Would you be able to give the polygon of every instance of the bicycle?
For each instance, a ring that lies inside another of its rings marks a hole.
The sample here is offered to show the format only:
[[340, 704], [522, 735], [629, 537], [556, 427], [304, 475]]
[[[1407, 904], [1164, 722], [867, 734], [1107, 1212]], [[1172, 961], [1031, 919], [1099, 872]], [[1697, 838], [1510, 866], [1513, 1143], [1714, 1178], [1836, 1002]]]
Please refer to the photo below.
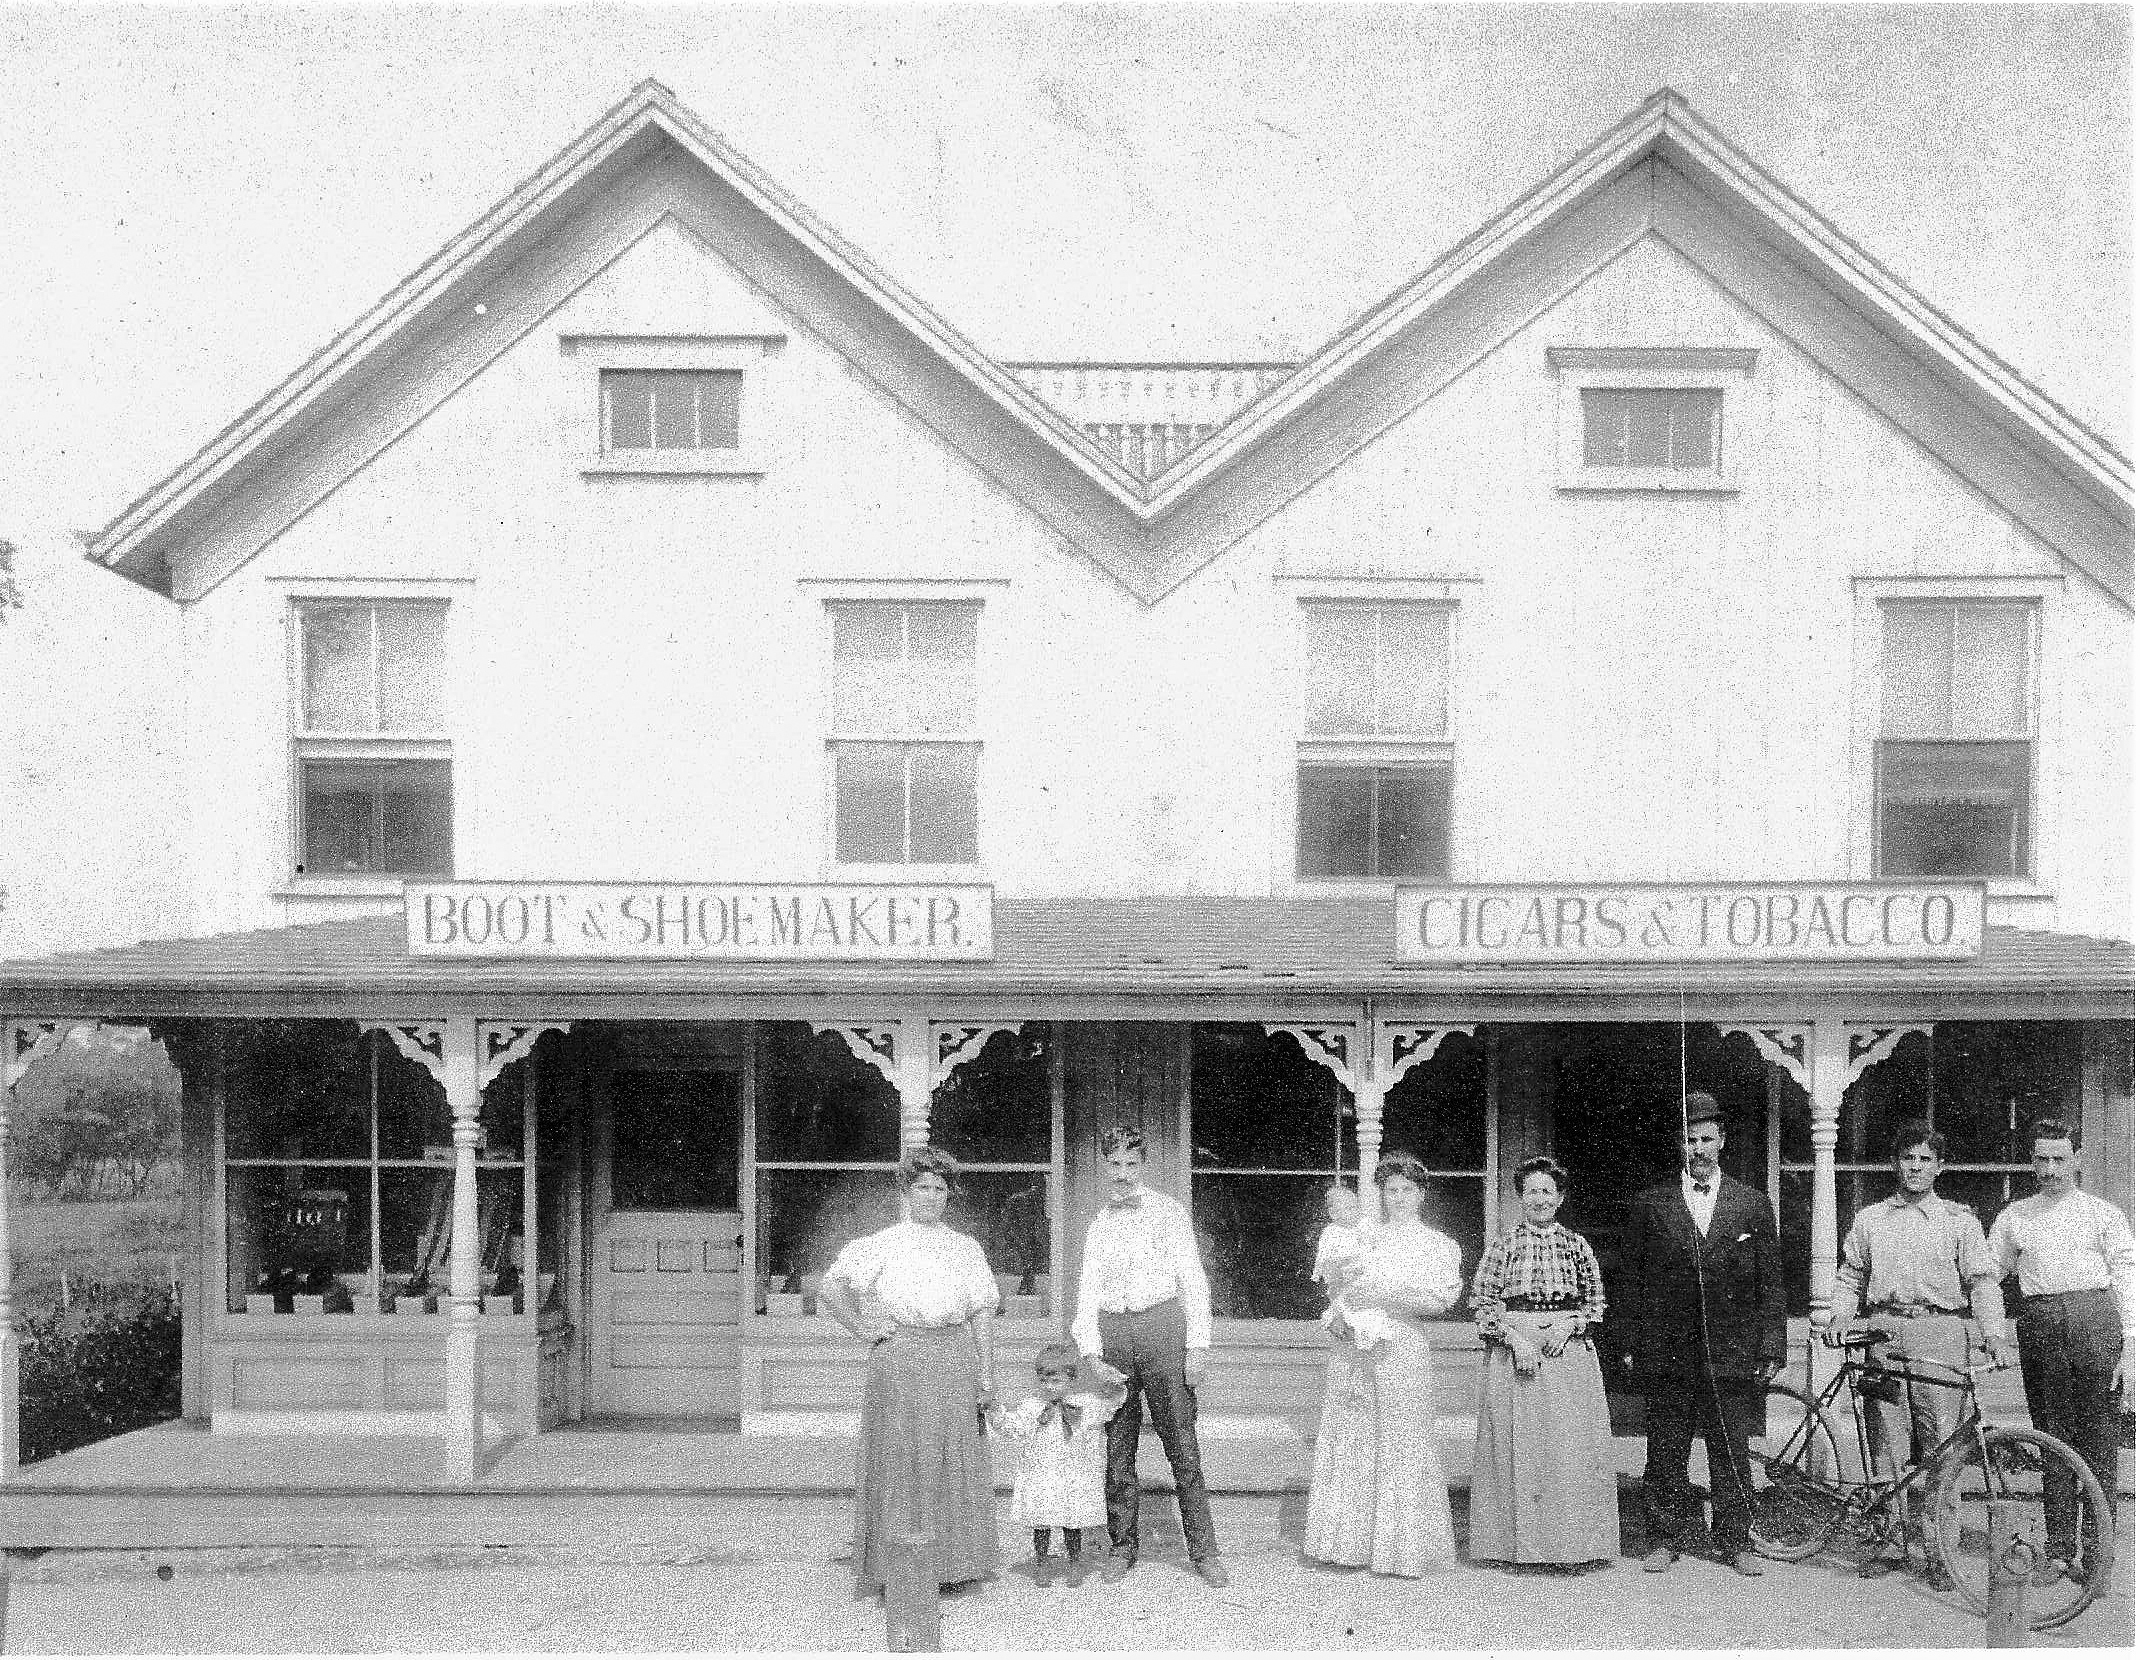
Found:
[[[2024, 1538], [2030, 1547], [2023, 1608], [2032, 1630], [2051, 1630], [2072, 1621], [2098, 1596], [2107, 1581], [2114, 1545], [2111, 1509], [2094, 1474], [2070, 1445], [2039, 1431], [1986, 1423], [1977, 1398], [1976, 1378], [2001, 1366], [1951, 1368], [1923, 1359], [1904, 1365], [1877, 1363], [1861, 1353], [1886, 1335], [1876, 1330], [1849, 1330], [1839, 1340], [1846, 1357], [1818, 1397], [1780, 1381], [1768, 1385], [1763, 1434], [1750, 1450], [1754, 1481], [1752, 1545], [1761, 1555], [1786, 1562], [1809, 1558], [1841, 1533], [1870, 1548], [1865, 1567], [1891, 1546], [1907, 1554], [1908, 1498], [1929, 1496], [1918, 1525], [1970, 1611], [1982, 1615], [1988, 1604], [1992, 1540], [1989, 1505], [1995, 1499], [2019, 1499], [2030, 1506]], [[1960, 1424], [1930, 1454], [1910, 1460], [1892, 1480], [1875, 1475], [1862, 1398], [1867, 1381], [1882, 1386], [1957, 1388], [1965, 1396]], [[2085, 1573], [2048, 1555], [2045, 1504], [2065, 1482], [2075, 1497], [2076, 1546], [2094, 1536]], [[1855, 1471], [1846, 1463], [1833, 1402], [1840, 1393], [1848, 1395], [1858, 1463]]]

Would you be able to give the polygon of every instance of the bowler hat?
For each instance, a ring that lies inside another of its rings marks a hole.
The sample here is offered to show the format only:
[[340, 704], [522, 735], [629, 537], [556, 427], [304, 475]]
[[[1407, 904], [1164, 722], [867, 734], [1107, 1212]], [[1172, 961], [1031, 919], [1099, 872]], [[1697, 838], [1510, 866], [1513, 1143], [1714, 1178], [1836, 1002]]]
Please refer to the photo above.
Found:
[[1724, 1115], [1715, 1097], [1705, 1091], [1695, 1091], [1687, 1094], [1684, 1099], [1683, 1121], [1688, 1126], [1704, 1122], [1723, 1123]]

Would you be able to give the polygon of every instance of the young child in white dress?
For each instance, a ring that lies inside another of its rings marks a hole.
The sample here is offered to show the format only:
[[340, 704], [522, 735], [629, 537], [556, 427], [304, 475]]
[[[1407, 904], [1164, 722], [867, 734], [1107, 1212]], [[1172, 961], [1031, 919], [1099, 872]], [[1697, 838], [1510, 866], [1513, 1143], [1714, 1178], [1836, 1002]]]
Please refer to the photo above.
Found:
[[1021, 1448], [1012, 1494], [1013, 1520], [1033, 1529], [1036, 1585], [1052, 1585], [1056, 1568], [1050, 1550], [1052, 1531], [1061, 1529], [1069, 1585], [1082, 1585], [1086, 1570], [1082, 1557], [1083, 1529], [1106, 1526], [1105, 1483], [1107, 1426], [1127, 1396], [1120, 1384], [1096, 1390], [1077, 1390], [1080, 1354], [1071, 1344], [1051, 1343], [1040, 1351], [1034, 1364], [1040, 1392], [1009, 1409], [991, 1409], [990, 1422], [997, 1433]]
[[1339, 1289], [1340, 1271], [1358, 1263], [1364, 1244], [1360, 1230], [1361, 1208], [1358, 1193], [1344, 1182], [1331, 1184], [1325, 1194], [1326, 1223], [1318, 1239], [1311, 1276], [1334, 1297]]
[[1344, 1302], [1344, 1293], [1363, 1268], [1369, 1241], [1361, 1226], [1361, 1205], [1357, 1191], [1340, 1181], [1325, 1191], [1326, 1224], [1319, 1238], [1311, 1277], [1323, 1286], [1331, 1302], [1322, 1319], [1324, 1326], [1335, 1331], [1337, 1317], [1342, 1313], [1350, 1339], [1362, 1350], [1371, 1350], [1392, 1335], [1392, 1320], [1380, 1310], [1351, 1308]]

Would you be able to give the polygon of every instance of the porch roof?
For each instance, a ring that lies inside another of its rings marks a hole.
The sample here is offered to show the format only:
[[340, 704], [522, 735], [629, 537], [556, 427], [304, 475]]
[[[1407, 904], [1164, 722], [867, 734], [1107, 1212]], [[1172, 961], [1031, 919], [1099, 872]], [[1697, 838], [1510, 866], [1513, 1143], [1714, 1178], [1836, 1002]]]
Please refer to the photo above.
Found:
[[1940, 962], [1818, 963], [1738, 962], [1456, 966], [1402, 962], [1394, 955], [1390, 901], [1376, 898], [998, 898], [995, 905], [995, 958], [985, 962], [634, 961], [412, 958], [399, 914], [69, 953], [0, 964], [0, 1014], [119, 1015], [320, 1012], [363, 1005], [398, 1013], [434, 1006], [441, 1012], [531, 1013], [559, 1003], [586, 1017], [679, 1014], [720, 1001], [834, 999], [856, 1008], [906, 998], [1306, 999], [1319, 997], [1592, 1004], [1685, 995], [1710, 1002], [1758, 997], [1787, 1005], [1843, 996], [1890, 1006], [1925, 1003], [1962, 1015], [1971, 1004], [2028, 1004], [2043, 1016], [2132, 1013], [2135, 953], [2130, 942], [1988, 926], [1979, 958]]

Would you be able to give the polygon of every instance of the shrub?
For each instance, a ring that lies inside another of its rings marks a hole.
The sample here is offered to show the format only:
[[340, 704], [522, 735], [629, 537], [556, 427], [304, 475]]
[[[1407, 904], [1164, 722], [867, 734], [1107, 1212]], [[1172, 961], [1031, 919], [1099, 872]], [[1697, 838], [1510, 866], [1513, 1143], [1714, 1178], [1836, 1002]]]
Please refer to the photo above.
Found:
[[20, 1321], [21, 1371], [20, 1447], [23, 1464], [32, 1463], [108, 1437], [177, 1417], [180, 1412], [180, 1309], [168, 1291], [113, 1293], [94, 1286], [79, 1290], [75, 1309], [31, 1315]]

